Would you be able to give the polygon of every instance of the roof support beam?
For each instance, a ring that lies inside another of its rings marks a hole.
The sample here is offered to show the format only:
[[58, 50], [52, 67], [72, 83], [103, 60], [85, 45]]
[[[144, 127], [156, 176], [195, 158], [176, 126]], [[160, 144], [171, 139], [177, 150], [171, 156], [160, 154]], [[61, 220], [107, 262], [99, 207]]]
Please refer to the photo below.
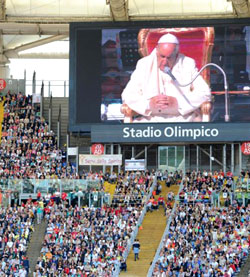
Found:
[[0, 20], [2, 21], [6, 20], [6, 0], [0, 0]]
[[249, 1], [250, 0], [232, 0], [232, 5], [238, 17], [246, 17], [250, 16]]
[[0, 30], [2, 30], [3, 35], [69, 35], [69, 24], [44, 24], [26, 23], [22, 23], [4, 22], [0, 22]]
[[8, 52], [7, 55], [9, 59], [45, 59], [69, 59], [69, 53], [54, 52], [46, 53], [42, 52], [32, 53], [20, 53]]
[[[2, 29], [1, 25], [2, 26], [8, 28], [3, 30], [3, 34], [28, 34], [27, 30], [23, 29], [23, 25], [26, 26], [36, 26], [36, 32], [32, 34], [38, 34], [37, 29], [37, 23], [41, 28], [41, 32], [45, 35], [49, 35], [56, 34], [55, 31], [53, 33], [49, 32], [47, 27], [51, 26], [53, 31], [55, 29], [53, 26], [65, 25], [69, 26], [68, 23], [75, 22], [109, 22], [116, 19], [112, 19], [112, 13], [111, 16], [106, 17], [95, 17], [91, 16], [87, 17], [53, 17], [33, 17], [29, 16], [25, 17], [17, 16], [15, 17], [7, 15], [6, 22], [0, 22], [0, 29]], [[194, 13], [167, 14], [163, 15], [145, 14], [135, 15], [128, 15], [123, 21], [138, 21], [145, 20], [143, 21], [154, 20], [158, 21], [161, 20], [170, 20], [204, 19], [232, 18], [237, 18], [235, 12], [224, 11], [224, 12], [199, 13], [194, 14]], [[7, 24], [11, 26], [16, 23], [17, 29], [9, 28]], [[57, 34], [65, 34], [60, 31]]]
[[0, 30], [0, 66], [4, 66], [9, 63], [10, 63], [10, 62], [7, 56], [5, 55], [4, 50], [3, 37], [2, 30]]
[[111, 5], [110, 6], [110, 12], [111, 16], [114, 21], [127, 21], [129, 20], [128, 11], [128, 0], [106, 0], [107, 4]]
[[9, 15], [7, 14], [6, 18], [6, 22], [21, 23], [21, 24], [26, 23], [33, 24], [31, 23], [40, 24], [60, 24], [74, 22], [88, 22], [97, 21], [95, 22], [111, 21], [111, 19], [109, 15], [105, 16], [94, 16], [96, 15], [91, 16], [87, 16], [83, 15], [84, 16], [17, 16]]
[[19, 52], [29, 49], [46, 44], [52, 42], [64, 39], [68, 37], [69, 36], [63, 35], [56, 35], [58, 36], [53, 36], [29, 43], [19, 46], [18, 46], [13, 49], [5, 49], [3, 52], [6, 57], [11, 58], [18, 58], [19, 56]]

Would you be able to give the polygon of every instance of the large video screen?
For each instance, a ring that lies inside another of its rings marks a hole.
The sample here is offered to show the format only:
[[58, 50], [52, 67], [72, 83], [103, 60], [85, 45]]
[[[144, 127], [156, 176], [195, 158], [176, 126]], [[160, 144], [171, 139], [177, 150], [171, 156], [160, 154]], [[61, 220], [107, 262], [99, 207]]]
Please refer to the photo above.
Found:
[[[250, 27], [240, 22], [228, 23], [224, 21], [200, 26], [196, 24], [182, 26], [172, 23], [157, 22], [153, 24], [147, 23], [113, 25], [109, 24], [89, 25], [77, 23], [71, 24], [70, 31], [70, 131], [89, 131], [92, 124], [101, 123], [106, 124], [141, 123], [209, 122], [213, 123], [224, 122], [250, 122]], [[199, 72], [205, 66], [204, 71]]]

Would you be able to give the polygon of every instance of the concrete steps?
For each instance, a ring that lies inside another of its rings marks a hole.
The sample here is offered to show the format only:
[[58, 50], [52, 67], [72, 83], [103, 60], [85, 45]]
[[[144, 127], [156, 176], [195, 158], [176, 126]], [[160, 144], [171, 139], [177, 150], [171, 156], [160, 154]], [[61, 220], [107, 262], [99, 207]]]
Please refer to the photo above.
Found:
[[[59, 108], [61, 104], [61, 130], [60, 143], [60, 147], [66, 149], [65, 144], [66, 146], [66, 137], [68, 132], [69, 114], [69, 107], [68, 109], [69, 102], [69, 98], [67, 97], [53, 97], [52, 100], [52, 121], [51, 128], [57, 135], [57, 124], [59, 112]], [[76, 134], [70, 136], [70, 147], [73, 147], [78, 146], [79, 148], [83, 148], [81, 152], [79, 153], [89, 153], [89, 145], [91, 145], [90, 138], [91, 137], [84, 137]], [[48, 123], [49, 121], [49, 109], [50, 97], [44, 97], [43, 110], [43, 116]]]
[[33, 233], [32, 234], [30, 242], [28, 248], [27, 252], [27, 256], [29, 260], [30, 266], [30, 270], [29, 277], [32, 277], [34, 272], [38, 257], [40, 256], [40, 252], [42, 247], [43, 239], [44, 241], [45, 232], [47, 224], [45, 220], [43, 219], [41, 223], [38, 225], [39, 224], [35, 224], [35, 229]]
[[[143, 277], [147, 276], [147, 273], [149, 269], [150, 265], [153, 260], [158, 247], [166, 227], [167, 219], [164, 214], [164, 209], [161, 205], [158, 211], [148, 212], [145, 216], [142, 225], [142, 229], [138, 233], [137, 238], [140, 242], [141, 248], [139, 256], [139, 260], [135, 262], [134, 257], [133, 250], [130, 251], [127, 261], [127, 272], [121, 272], [120, 276], [129, 277]], [[175, 185], [168, 188], [164, 184], [162, 187], [162, 196], [165, 198], [169, 191], [173, 191], [177, 195], [180, 186]], [[160, 196], [156, 196], [157, 199]]]
[[[60, 143], [60, 147], [64, 148], [66, 143], [66, 137], [68, 130], [68, 126], [69, 110], [68, 106], [69, 102], [69, 98], [67, 97], [53, 97], [52, 100], [52, 117], [51, 115], [52, 120], [51, 124], [51, 128], [57, 135], [57, 126], [60, 104], [61, 106], [61, 128]], [[43, 115], [46, 121], [49, 122], [49, 108], [50, 98], [48, 97], [44, 97]]]
[[242, 266], [242, 267], [239, 274], [235, 275], [238, 277], [246, 277], [250, 276], [250, 254], [248, 254], [248, 256], [243, 265]]

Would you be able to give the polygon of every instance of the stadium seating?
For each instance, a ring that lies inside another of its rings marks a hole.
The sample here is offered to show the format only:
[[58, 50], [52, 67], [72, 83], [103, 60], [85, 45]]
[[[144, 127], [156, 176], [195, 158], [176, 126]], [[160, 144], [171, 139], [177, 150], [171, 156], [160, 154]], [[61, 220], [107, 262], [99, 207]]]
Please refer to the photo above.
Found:
[[[153, 178], [157, 179], [159, 186], [171, 186], [170, 176], [166, 176], [137, 172], [105, 175], [104, 173], [86, 172], [79, 176], [71, 165], [64, 163], [61, 150], [56, 147], [56, 137], [40, 114], [39, 107], [32, 106], [32, 97], [20, 94], [12, 95], [8, 93], [5, 98], [2, 112], [0, 104], [0, 122], [2, 113], [2, 127], [0, 173], [0, 179], [72, 179], [85, 178], [91, 180], [99, 180], [105, 191], [113, 195], [111, 205], [98, 208], [86, 207], [70, 206], [63, 195], [58, 195], [56, 202], [54, 196], [49, 199], [43, 199], [45, 207], [43, 213], [48, 224], [40, 255], [33, 276], [79, 276], [111, 276], [116, 273], [133, 232], [138, 226], [138, 220], [144, 207], [148, 204], [146, 200], [153, 183]], [[249, 207], [243, 207], [239, 201], [231, 199], [231, 192], [235, 183], [237, 183], [237, 189], [244, 190], [245, 178], [239, 178], [220, 172], [205, 171], [187, 171], [184, 177], [175, 175], [171, 176], [175, 183], [182, 178], [182, 189], [176, 199], [178, 203], [170, 224], [169, 231], [164, 241], [164, 246], [154, 269], [153, 276], [175, 276], [199, 275], [210, 276], [235, 276], [249, 252], [249, 221], [250, 211]], [[0, 208], [0, 254], [0, 273], [4, 276], [27, 276], [29, 269], [29, 262], [26, 256], [26, 252], [31, 234], [34, 229], [34, 220], [38, 208], [37, 203], [29, 199], [25, 205], [5, 208]], [[171, 215], [172, 206], [165, 205], [165, 214], [168, 219]], [[171, 202], [172, 198], [169, 194], [165, 200]]]

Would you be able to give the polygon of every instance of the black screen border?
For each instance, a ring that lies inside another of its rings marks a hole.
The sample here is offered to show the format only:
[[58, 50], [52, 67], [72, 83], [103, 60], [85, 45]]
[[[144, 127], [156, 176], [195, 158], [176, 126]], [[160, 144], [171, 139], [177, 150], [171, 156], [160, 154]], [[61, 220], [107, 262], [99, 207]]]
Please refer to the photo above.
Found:
[[[77, 63], [77, 31], [81, 30], [114, 29], [124, 28], [128, 29], [139, 28], [155, 28], [186, 27], [208, 27], [245, 26], [250, 25], [250, 18], [243, 18], [239, 19], [232, 18], [228, 19], [204, 19], [182, 20], [139, 21], [127, 22], [76, 22], [70, 23], [70, 32], [69, 39], [70, 37], [69, 70], [69, 131], [75, 133], [91, 133], [91, 126], [96, 124], [110, 125], [114, 125], [114, 122], [111, 123], [107, 122], [101, 122], [101, 121], [94, 123], [77, 123], [77, 90], [76, 86], [77, 70], [76, 61]], [[91, 111], [91, 107], [84, 107], [82, 108], [86, 108]], [[124, 123], [117, 122], [119, 125]], [[93, 105], [97, 105], [94, 102]]]

